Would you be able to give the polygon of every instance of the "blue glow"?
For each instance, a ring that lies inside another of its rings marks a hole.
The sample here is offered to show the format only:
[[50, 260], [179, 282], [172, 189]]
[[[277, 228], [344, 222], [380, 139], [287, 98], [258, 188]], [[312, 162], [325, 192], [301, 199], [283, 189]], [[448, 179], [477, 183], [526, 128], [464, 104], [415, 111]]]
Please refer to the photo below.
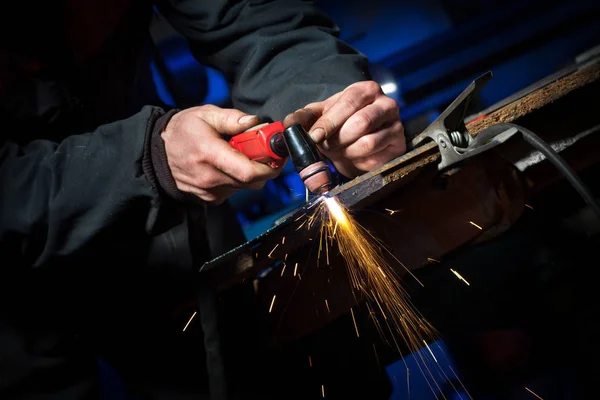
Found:
[[223, 74], [216, 70], [207, 67], [206, 70], [208, 81], [208, 92], [206, 97], [203, 102], [206, 104], [213, 104], [218, 105], [224, 103], [228, 99], [230, 95], [229, 91], [229, 87], [225, 78]]
[[[434, 364], [428, 349], [424, 347], [418, 351], [409, 355], [398, 361], [386, 367], [386, 371], [392, 384], [393, 390], [389, 400], [405, 400], [408, 398], [409, 386], [410, 388], [411, 398], [422, 400], [436, 400], [436, 396], [432, 392], [426, 380], [422, 374], [419, 367], [423, 368], [421, 359], [429, 360]], [[457, 368], [449, 357], [449, 353], [442, 339], [432, 343], [429, 343], [429, 347], [439, 363], [437, 364], [450, 379], [455, 378], [453, 370], [458, 374]], [[442, 389], [446, 383], [438, 378], [437, 381]], [[453, 390], [448, 390], [448, 392], [454, 392], [456, 400], [462, 398]], [[463, 395], [462, 400], [469, 399]], [[407, 375], [407, 366], [409, 372]], [[433, 367], [428, 365], [430, 369]]]
[[175, 102], [162, 77], [155, 62], [151, 60], [150, 67], [153, 81], [156, 88], [157, 93], [161, 101], [166, 104], [172, 107], [176, 106]]

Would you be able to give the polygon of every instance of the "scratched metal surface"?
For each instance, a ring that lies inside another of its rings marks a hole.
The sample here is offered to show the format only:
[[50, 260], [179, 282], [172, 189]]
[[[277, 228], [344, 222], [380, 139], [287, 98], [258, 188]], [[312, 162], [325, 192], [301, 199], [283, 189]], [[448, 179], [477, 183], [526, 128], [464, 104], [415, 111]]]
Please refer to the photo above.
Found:
[[[292, 253], [301, 247], [307, 242], [310, 232], [305, 229], [296, 229], [302, 224], [321, 198], [317, 198], [295, 212], [282, 221], [259, 236], [204, 264], [200, 267], [199, 272], [219, 287], [223, 288], [245, 279], [275, 263], [275, 258], [282, 259], [284, 254]], [[385, 189], [393, 190], [394, 183], [398, 182], [410, 172], [420, 167], [433, 163], [438, 157], [437, 145], [433, 142], [429, 142], [385, 164], [381, 167], [335, 188], [329, 192], [329, 196], [335, 196], [347, 207], [355, 209], [365, 204], [365, 200]], [[277, 253], [278, 257], [269, 257], [270, 252]], [[285, 243], [281, 242], [285, 236]]]

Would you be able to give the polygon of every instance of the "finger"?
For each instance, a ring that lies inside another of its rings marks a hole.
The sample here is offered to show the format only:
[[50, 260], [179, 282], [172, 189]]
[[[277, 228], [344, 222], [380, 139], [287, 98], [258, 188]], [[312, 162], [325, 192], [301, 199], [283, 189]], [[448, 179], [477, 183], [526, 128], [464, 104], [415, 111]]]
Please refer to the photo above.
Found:
[[352, 160], [364, 158], [379, 152], [385, 148], [396, 138], [392, 127], [388, 127], [361, 137], [353, 143], [341, 150], [341, 155], [346, 158]]
[[353, 160], [354, 166], [359, 169], [366, 172], [371, 171], [400, 156], [405, 153], [405, 148], [396, 144], [389, 145], [379, 152], [363, 158]]
[[342, 92], [338, 99], [331, 105], [315, 123], [309, 132], [311, 137], [315, 143], [320, 143], [330, 137], [339, 130], [344, 123], [354, 114], [358, 111], [374, 101], [377, 95], [382, 94], [381, 89], [377, 83], [370, 81], [366, 82], [359, 82], [359, 84], [352, 85]]
[[215, 140], [213, 144], [211, 141], [211, 155], [209, 159], [210, 164], [228, 175], [242, 184], [250, 184], [276, 178], [281, 172], [281, 168], [273, 168], [265, 164], [253, 161], [237, 150], [233, 149], [226, 141]]
[[333, 150], [337, 148], [348, 146], [368, 134], [377, 131], [383, 126], [396, 122], [400, 123], [399, 112], [397, 104], [394, 100], [386, 96], [381, 96], [372, 104], [370, 104], [358, 111], [344, 122], [338, 134], [331, 137], [323, 142], [324, 147]]
[[212, 190], [201, 189], [192, 185], [181, 183], [181, 186], [178, 184], [179, 189], [185, 192], [190, 193], [195, 195], [207, 203], [216, 205], [221, 204], [229, 197], [240, 190], [229, 186], [225, 186], [211, 189]]
[[220, 199], [228, 197], [242, 189], [255, 190], [261, 189], [265, 185], [266, 181], [262, 181], [246, 184], [238, 181], [221, 171], [210, 165], [206, 164], [198, 168], [192, 176], [191, 173], [183, 174], [178, 171], [174, 171], [174, 176], [177, 176], [177, 185], [180, 190], [197, 195], [201, 199], [210, 203], [214, 203]]
[[205, 105], [197, 108], [198, 110], [196, 115], [213, 128], [217, 132], [223, 135], [234, 135], [245, 131], [259, 124], [259, 117], [257, 116], [249, 115], [237, 109], [227, 109], [209, 105]]
[[202, 163], [204, 164], [198, 164], [186, 170], [177, 169], [172, 171], [172, 174], [178, 185], [180, 184], [203, 190], [209, 191], [217, 187], [222, 187], [241, 188], [243, 184], [210, 164]]
[[305, 108], [298, 110], [294, 113], [290, 114], [284, 119], [283, 123], [286, 128], [295, 124], [300, 124], [303, 128], [307, 130], [311, 128], [321, 114], [316, 107], [314, 108]]

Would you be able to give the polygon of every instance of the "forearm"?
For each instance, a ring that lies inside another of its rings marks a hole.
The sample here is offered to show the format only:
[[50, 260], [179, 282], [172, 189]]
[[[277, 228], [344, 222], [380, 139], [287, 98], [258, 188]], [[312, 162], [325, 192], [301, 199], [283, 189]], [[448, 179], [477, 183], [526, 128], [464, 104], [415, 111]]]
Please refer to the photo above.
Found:
[[264, 118], [278, 120], [311, 102], [322, 100], [342, 90], [353, 82], [369, 79], [366, 58], [338, 39], [338, 29], [330, 19], [309, 2], [301, 1], [266, 1], [210, 2], [199, 2], [189, 0], [175, 3], [164, 1], [160, 9], [178, 30], [190, 41], [191, 49], [199, 60], [222, 71], [232, 85], [232, 99], [235, 107]]
[[4, 248], [19, 249], [19, 254], [29, 265], [39, 266], [72, 256], [84, 250], [94, 249], [97, 242], [110, 238], [119, 246], [124, 246], [128, 240], [139, 240], [150, 235], [156, 227], [156, 217], [167, 196], [162, 196], [151, 155], [151, 135], [155, 124], [164, 113], [159, 109], [146, 106], [142, 111], [128, 119], [102, 126], [93, 132], [72, 136], [59, 143], [39, 140], [22, 147], [12, 143], [5, 144], [0, 150], [0, 180], [2, 187], [0, 198], [0, 245]]

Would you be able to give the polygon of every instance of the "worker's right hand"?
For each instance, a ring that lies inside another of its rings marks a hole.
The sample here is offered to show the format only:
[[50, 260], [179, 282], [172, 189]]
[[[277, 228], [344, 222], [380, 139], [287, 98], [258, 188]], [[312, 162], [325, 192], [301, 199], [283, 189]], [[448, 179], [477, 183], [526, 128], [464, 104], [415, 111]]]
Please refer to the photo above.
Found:
[[259, 118], [234, 109], [225, 109], [210, 105], [204, 105], [187, 109], [177, 113], [171, 118], [162, 134], [170, 170], [179, 190], [194, 194], [206, 202], [212, 204], [220, 204], [239, 189], [261, 189], [267, 180], [277, 177], [283, 168], [276, 168], [251, 160], [228, 143], [222, 136], [239, 134], [259, 123]]

